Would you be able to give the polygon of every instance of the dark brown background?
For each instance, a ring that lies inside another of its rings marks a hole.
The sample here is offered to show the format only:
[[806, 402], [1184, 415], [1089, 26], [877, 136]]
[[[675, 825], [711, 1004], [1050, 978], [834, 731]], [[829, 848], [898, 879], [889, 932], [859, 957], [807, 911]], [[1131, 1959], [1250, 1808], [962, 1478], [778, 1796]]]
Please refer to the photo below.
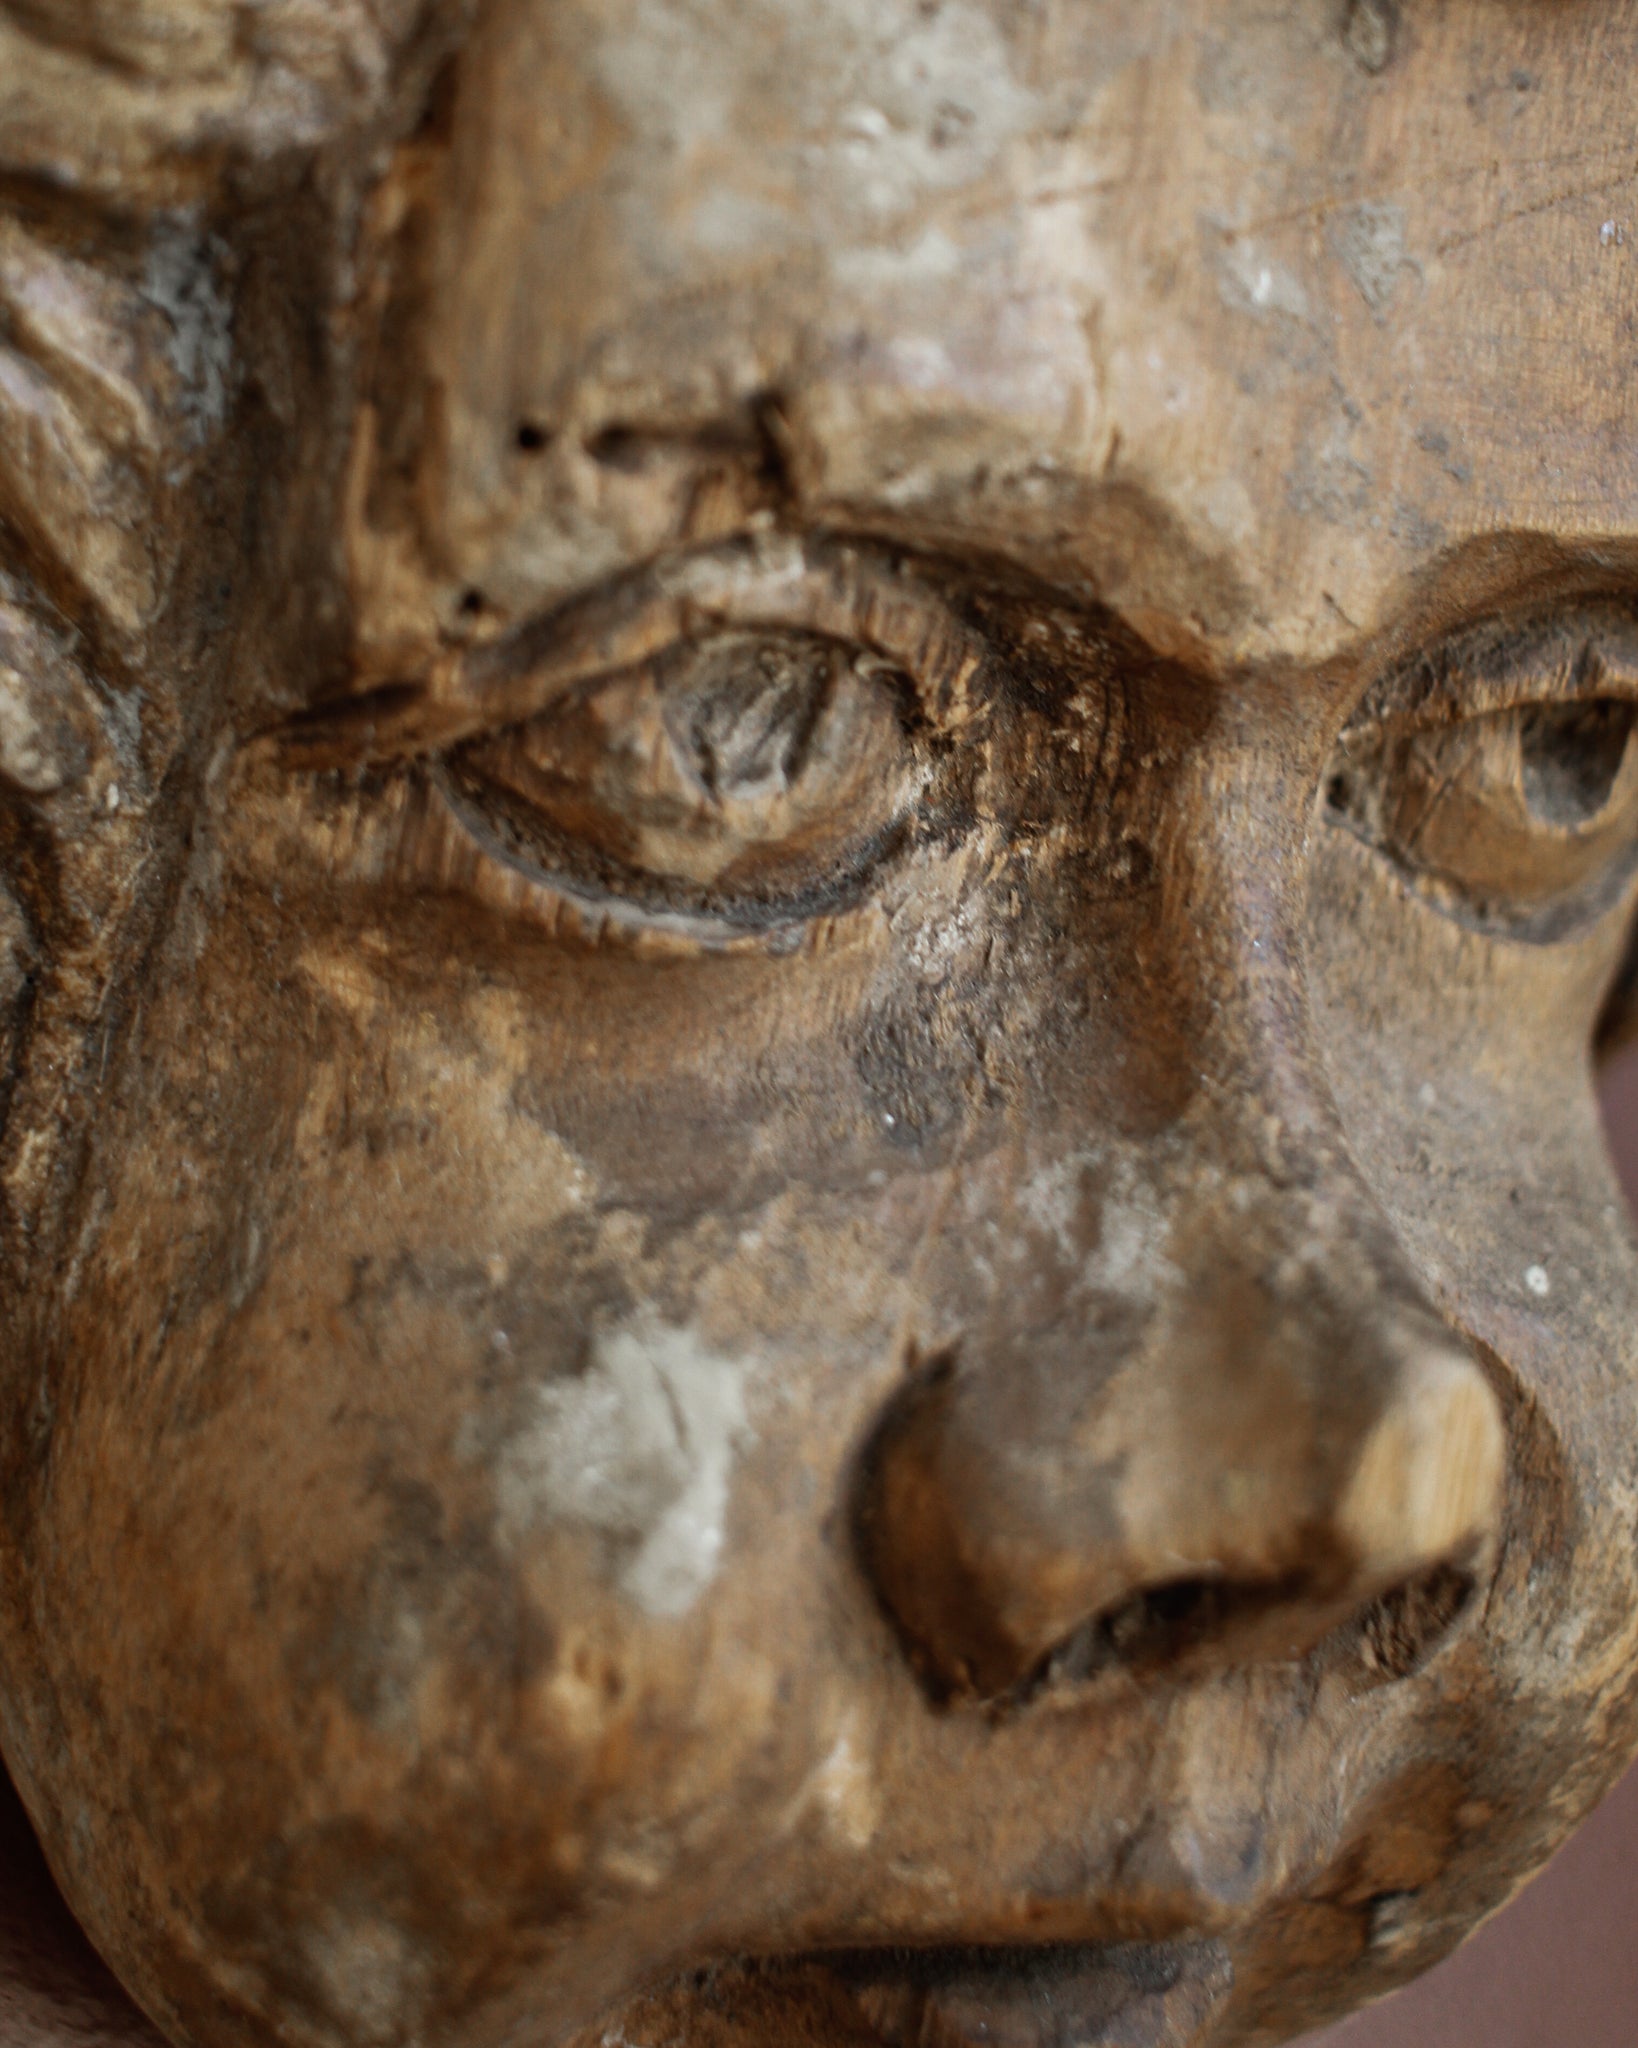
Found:
[[[1638, 1775], [1638, 1766], [1535, 1882], [1447, 1963], [1386, 2002], [1306, 2041], [1302, 2048], [1633, 2048], [1638, 2030]], [[158, 2037], [123, 1998], [58, 1900], [15, 1796], [0, 1776], [0, 2048], [160, 2048]], [[1609, 1137], [1630, 1200], [1638, 1210], [1638, 1048], [1631, 1049], [1606, 1074], [1603, 1093]]]

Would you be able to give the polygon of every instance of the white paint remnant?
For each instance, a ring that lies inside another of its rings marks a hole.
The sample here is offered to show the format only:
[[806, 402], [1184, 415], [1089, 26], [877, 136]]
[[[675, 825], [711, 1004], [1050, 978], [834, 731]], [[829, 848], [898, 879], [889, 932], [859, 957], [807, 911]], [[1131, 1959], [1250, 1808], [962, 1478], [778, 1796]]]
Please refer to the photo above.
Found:
[[[880, 290], [907, 284], [934, 284], [961, 277], [965, 252], [945, 228], [932, 224], [903, 246], [845, 248], [835, 253], [831, 268], [838, 282], [853, 288]], [[947, 350], [939, 349], [939, 361], [945, 375], [950, 368]]]
[[[1008, 39], [985, 0], [950, 0], [903, 23], [874, 0], [841, 0], [822, 11], [783, 8], [768, 29], [777, 57], [766, 65], [724, 66], [713, 38], [701, 36], [692, 0], [637, 0], [600, 39], [591, 61], [598, 86], [629, 132], [644, 138], [650, 160], [683, 166], [744, 160], [723, 143], [752, 129], [778, 139], [738, 174], [739, 196], [757, 202], [770, 193], [789, 195], [780, 203], [736, 207], [742, 257], [806, 241], [831, 251], [871, 241], [860, 223], [910, 211], [931, 194], [966, 186], [1017, 138], [1032, 134], [1040, 118], [1040, 97], [1015, 71]], [[828, 105], [849, 109], [834, 125], [815, 124], [812, 109]], [[667, 235], [679, 272], [689, 267], [687, 244]], [[719, 207], [712, 216], [713, 232], [722, 233], [728, 213]], [[656, 231], [649, 225], [634, 231], [649, 245]]]
[[1599, 231], [1600, 244], [1604, 247], [1624, 245], [1625, 236], [1624, 226], [1612, 218], [1603, 222]]
[[1294, 274], [1268, 257], [1255, 243], [1240, 238], [1228, 229], [1218, 251], [1217, 263], [1219, 294], [1228, 308], [1262, 317], [1276, 313], [1303, 320], [1309, 317], [1309, 303], [1305, 289]]
[[849, 1730], [843, 1730], [813, 1775], [812, 1789], [830, 1832], [852, 1849], [863, 1850], [872, 1843], [880, 1821], [879, 1800], [870, 1767], [856, 1747]]
[[829, 1750], [805, 1776], [783, 1815], [783, 1829], [792, 1832], [816, 1815], [830, 1838], [858, 1852], [868, 1848], [879, 1829], [881, 1818], [880, 1795], [869, 1759], [860, 1746], [858, 1716], [848, 1711]]
[[1550, 1294], [1550, 1279], [1546, 1270], [1541, 1264], [1533, 1264], [1526, 1269], [1524, 1275], [1525, 1285], [1534, 1296], [1544, 1299]]
[[143, 298], [164, 316], [169, 330], [165, 349], [177, 386], [171, 398], [190, 450], [205, 445], [225, 419], [233, 375], [232, 305], [219, 280], [219, 252], [187, 217], [174, 216], [161, 223], [150, 246], [140, 289]]
[[[1258, 510], [1242, 479], [1234, 475], [1226, 474], [1213, 479], [1197, 500], [1200, 516], [1226, 544], [1232, 547], [1250, 546], [1257, 536], [1259, 525]], [[1166, 394], [1164, 402], [1169, 412], [1185, 411], [1192, 400], [1186, 386]]]
[[1097, 1186], [1101, 1181], [1105, 1164], [1101, 1156], [1077, 1151], [1037, 1169], [1018, 1190], [1018, 1206], [1025, 1217], [1039, 1229], [1054, 1238], [1064, 1259], [1078, 1259], [1085, 1252], [1085, 1243], [1076, 1228], [1088, 1181]]
[[414, 2032], [424, 1995], [423, 1974], [402, 1931], [381, 1918], [336, 1920], [311, 1934], [304, 1944], [309, 1963], [333, 2010], [348, 2022], [350, 2035], [362, 2044], [398, 2042]]
[[535, 1418], [509, 1445], [500, 1464], [497, 1488], [501, 1533], [514, 1542], [529, 1529], [554, 1522], [578, 1523], [609, 1538], [617, 1553], [620, 1590], [652, 1616], [672, 1619], [687, 1611], [715, 1575], [722, 1547], [735, 1448], [750, 1432], [745, 1409], [746, 1360], [712, 1352], [692, 1330], [644, 1318], [595, 1339], [585, 1373], [539, 1387]]
[[1383, 314], [1397, 292], [1403, 272], [1415, 267], [1406, 254], [1407, 221], [1403, 208], [1391, 202], [1374, 201], [1343, 209], [1332, 217], [1328, 236], [1335, 254], [1373, 314]]
[[1173, 1277], [1177, 1270], [1165, 1253], [1166, 1222], [1152, 1193], [1147, 1191], [1134, 1200], [1106, 1201], [1102, 1214], [1099, 1247], [1082, 1269], [1087, 1284], [1102, 1291], [1148, 1300], [1163, 1278]]
[[844, 133], [858, 139], [872, 142], [885, 140], [891, 131], [891, 125], [886, 116], [879, 108], [869, 105], [861, 105], [848, 110], [842, 117], [841, 125]]
[[61, 787], [66, 778], [66, 771], [51, 736], [37, 715], [35, 694], [20, 671], [0, 661], [0, 777], [31, 794], [47, 794]]
[[[1159, 1286], [1176, 1278], [1177, 1270], [1167, 1254], [1168, 1220], [1152, 1187], [1131, 1158], [1080, 1150], [1038, 1169], [1019, 1189], [1019, 1207], [1032, 1223], [1055, 1238], [1062, 1257], [1080, 1263], [1082, 1282], [1093, 1291], [1137, 1301], [1150, 1300]], [[1087, 1220], [1094, 1225], [1097, 1235], [1089, 1250], [1086, 1240]]]

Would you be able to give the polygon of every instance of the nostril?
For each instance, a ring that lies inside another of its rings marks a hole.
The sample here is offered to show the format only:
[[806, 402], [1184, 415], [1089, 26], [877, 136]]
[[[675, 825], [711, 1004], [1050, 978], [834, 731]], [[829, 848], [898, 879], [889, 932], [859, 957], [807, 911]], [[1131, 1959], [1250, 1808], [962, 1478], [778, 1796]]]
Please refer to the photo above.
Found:
[[1266, 1608], [1280, 1596], [1275, 1588], [1238, 1586], [1217, 1577], [1195, 1575], [1135, 1592], [1081, 1625], [1047, 1655], [1020, 1687], [1020, 1696], [1033, 1696], [1044, 1687], [1078, 1683], [1118, 1667], [1145, 1673], [1185, 1663], [1203, 1644], [1220, 1640], [1238, 1618]]
[[862, 1461], [855, 1525], [864, 1567], [922, 1682], [934, 1700], [1016, 1701], [1115, 1667], [1138, 1676], [1306, 1657], [1324, 1643], [1348, 1644], [1367, 1685], [1410, 1674], [1448, 1636], [1494, 1551], [1506, 1458], [1501, 1412], [1478, 1364], [1437, 1335], [1401, 1328], [1383, 1343], [1383, 1372], [1313, 1385], [1313, 1355], [1258, 1360], [1262, 1380], [1239, 1384], [1217, 1430], [1198, 1427], [1199, 1388], [1167, 1352], [1143, 1357], [1131, 1373], [1103, 1381], [1085, 1415], [1057, 1416], [1036, 1385], [969, 1369], [943, 1358], [900, 1390]]
[[[1298, 1578], [1243, 1586], [1216, 1577], [1185, 1577], [1134, 1594], [1080, 1626], [1046, 1656], [1011, 1693], [1012, 1704], [1021, 1704], [1048, 1689], [1072, 1686], [1121, 1668], [1139, 1677], [1185, 1672], [1194, 1666], [1280, 1657], [1281, 1616], [1301, 1612], [1306, 1589]], [[1290, 1657], [1331, 1653], [1357, 1662], [1367, 1688], [1405, 1678], [1420, 1670], [1448, 1641], [1472, 1606], [1477, 1582], [1471, 1570], [1445, 1561], [1408, 1578], [1365, 1603], [1316, 1645], [1298, 1630], [1285, 1648]]]
[[1032, 1697], [1045, 1686], [1071, 1684], [1119, 1667], [1142, 1676], [1187, 1668], [1206, 1658], [1215, 1663], [1236, 1655], [1237, 1646], [1262, 1657], [1305, 1654], [1311, 1643], [1301, 1630], [1282, 1628], [1280, 1617], [1300, 1612], [1307, 1589], [1299, 1575], [1243, 1584], [1218, 1576], [1195, 1574], [1135, 1592], [1076, 1628], [1039, 1663], [1019, 1689], [1019, 1697]]
[[1301, 1595], [1301, 1583], [1294, 1578], [1242, 1585], [1225, 1579], [1196, 1576], [1181, 1579], [1133, 1594], [1101, 1618], [1096, 1626], [1107, 1641], [1114, 1660], [1132, 1667], [1154, 1667], [1183, 1662], [1205, 1645], [1220, 1645], [1232, 1638], [1240, 1629], [1282, 1609]]
[[1381, 1683], [1410, 1677], [1446, 1643], [1473, 1605], [1477, 1582], [1473, 1574], [1453, 1563], [1442, 1563], [1408, 1579], [1369, 1603], [1355, 1620], [1358, 1658], [1370, 1681]]

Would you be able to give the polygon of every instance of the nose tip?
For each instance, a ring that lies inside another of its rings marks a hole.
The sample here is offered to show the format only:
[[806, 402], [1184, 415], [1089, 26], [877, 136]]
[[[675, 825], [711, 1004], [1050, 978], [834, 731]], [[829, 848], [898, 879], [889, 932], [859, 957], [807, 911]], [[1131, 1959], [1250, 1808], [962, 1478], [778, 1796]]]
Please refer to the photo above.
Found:
[[1441, 1634], [1494, 1550], [1505, 1465], [1505, 1431], [1495, 1398], [1477, 1365], [1419, 1317], [1372, 1344], [1369, 1365], [1309, 1345], [1299, 1359], [1277, 1341], [1205, 1375], [1189, 1346], [1132, 1359], [1078, 1402], [1041, 1398], [1052, 1376], [942, 1365], [907, 1384], [884, 1420], [864, 1468], [858, 1528], [866, 1565], [917, 1666], [938, 1693], [998, 1697], [1064, 1659], [1081, 1669], [1115, 1659], [1133, 1667], [1293, 1658], [1385, 1596], [1412, 1593], [1394, 1611], [1417, 1616], [1422, 1642], [1395, 1651], [1402, 1672]]
[[1396, 1397], [1366, 1437], [1339, 1506], [1336, 1522], [1339, 1543], [1376, 1588], [1409, 1579], [1439, 1563], [1473, 1556], [1489, 1547], [1495, 1538], [1505, 1457], [1503, 1424], [1492, 1391], [1471, 1361], [1443, 1348], [1423, 1351], [1411, 1360]]

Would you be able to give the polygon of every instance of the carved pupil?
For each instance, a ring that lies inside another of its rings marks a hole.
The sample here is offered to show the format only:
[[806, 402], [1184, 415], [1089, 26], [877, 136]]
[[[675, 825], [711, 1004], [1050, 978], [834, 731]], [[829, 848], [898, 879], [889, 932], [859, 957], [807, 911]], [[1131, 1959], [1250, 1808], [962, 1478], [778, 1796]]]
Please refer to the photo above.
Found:
[[747, 799], [785, 792], [797, 778], [834, 681], [836, 650], [831, 644], [808, 636], [721, 635], [678, 651], [663, 682], [665, 725], [684, 765], [712, 800]]
[[1546, 823], [1571, 828], [1593, 820], [1607, 805], [1626, 753], [1638, 708], [1629, 703], [1605, 700], [1597, 702], [1534, 706], [1520, 713], [1519, 730], [1524, 795], [1531, 811]]

